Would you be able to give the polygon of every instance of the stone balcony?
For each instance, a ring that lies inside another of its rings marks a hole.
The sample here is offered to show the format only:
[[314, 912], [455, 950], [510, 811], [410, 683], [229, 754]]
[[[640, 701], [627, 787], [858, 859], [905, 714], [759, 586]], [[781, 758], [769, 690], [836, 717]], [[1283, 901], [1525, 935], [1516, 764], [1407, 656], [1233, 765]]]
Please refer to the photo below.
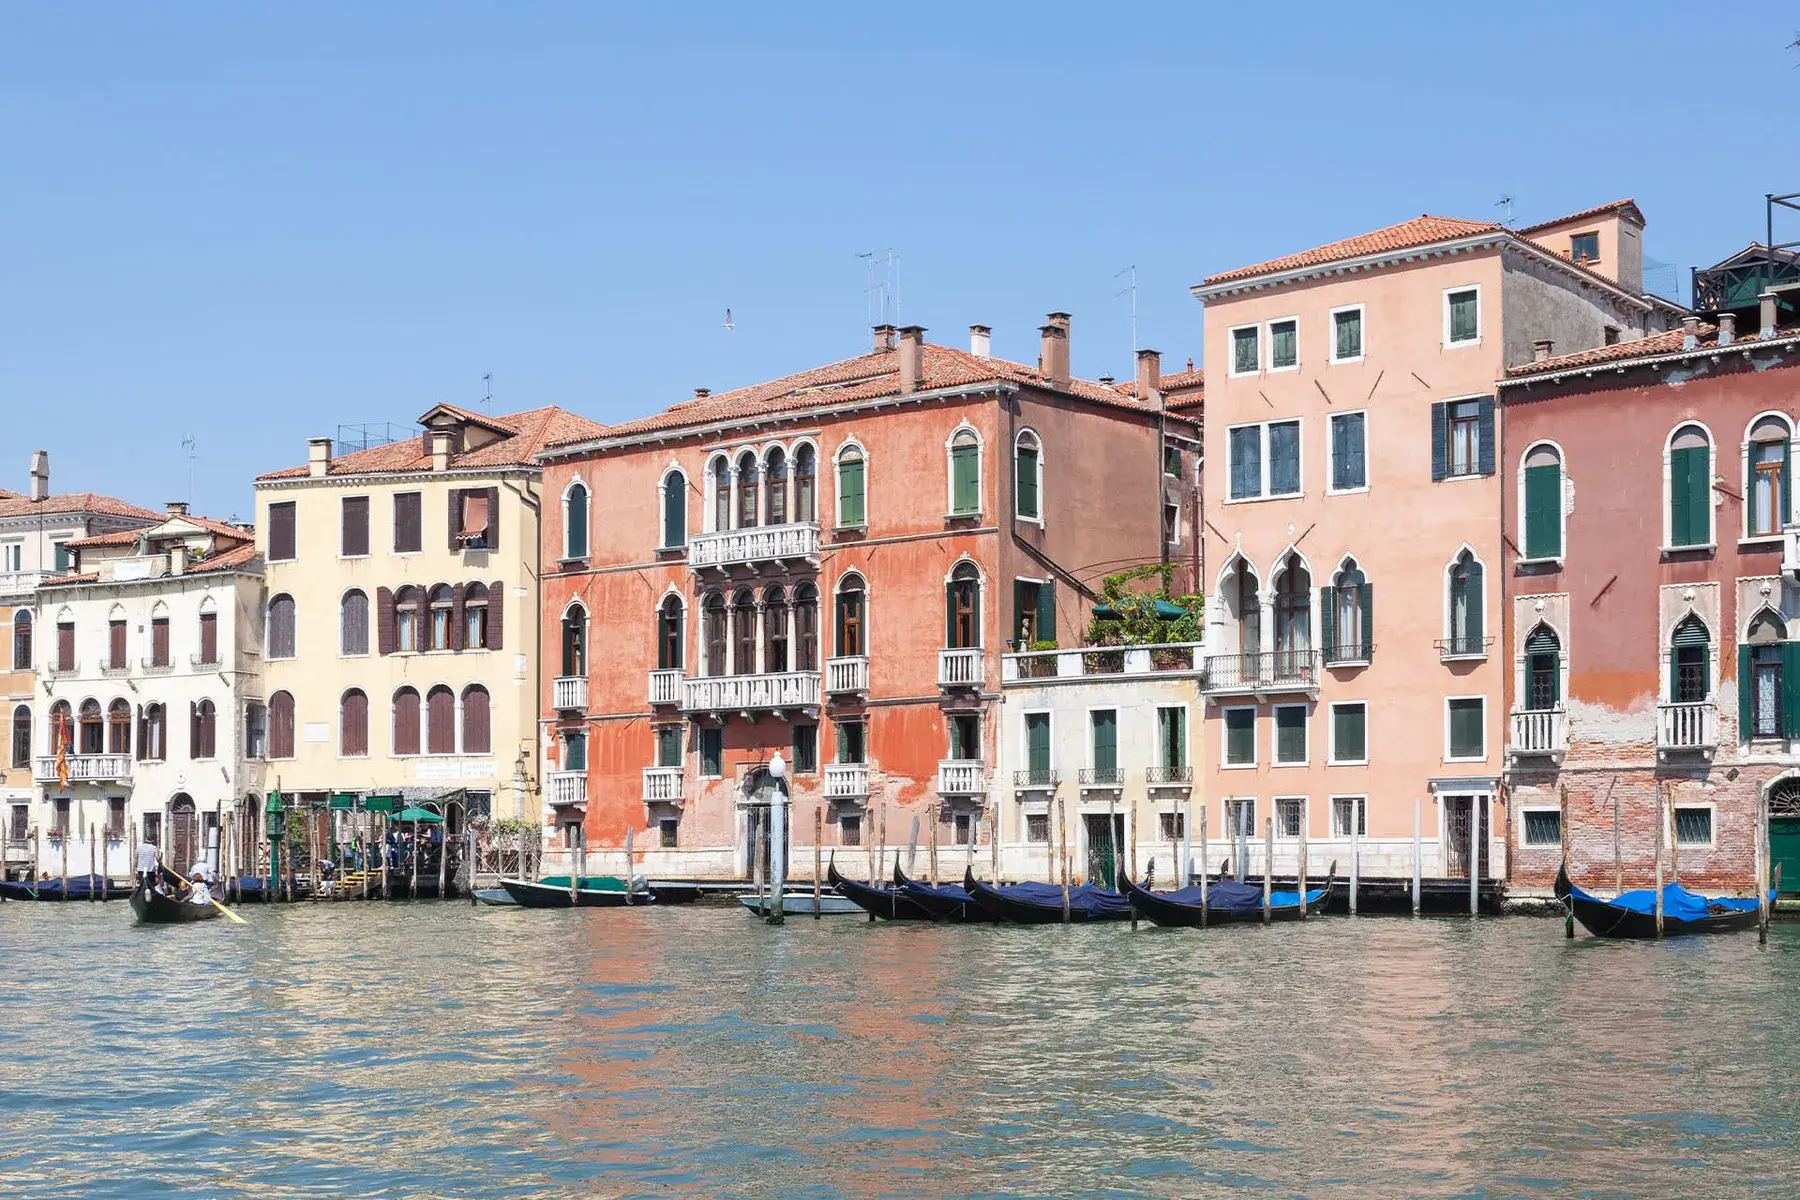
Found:
[[826, 799], [837, 801], [863, 801], [869, 794], [869, 771], [867, 763], [834, 763], [823, 766], [823, 793]]
[[583, 805], [587, 798], [587, 771], [583, 769], [548, 772], [546, 781], [549, 802], [556, 806]]
[[681, 701], [682, 694], [683, 672], [678, 669], [657, 669], [649, 672], [649, 703], [654, 706], [669, 706], [678, 705]]
[[1711, 701], [1694, 703], [1663, 703], [1658, 705], [1658, 724], [1657, 747], [1659, 755], [1686, 754], [1710, 754], [1717, 748], [1719, 740], [1717, 706]]
[[[123, 782], [131, 780], [132, 757], [125, 754], [68, 754], [67, 759], [69, 783], [84, 782]], [[40, 756], [35, 759], [34, 776], [38, 783], [53, 784], [58, 782], [57, 760], [56, 756]]]
[[954, 796], [967, 797], [983, 795], [987, 791], [981, 762], [976, 760], [944, 760], [939, 763], [937, 775], [937, 790], [940, 796]]
[[585, 711], [588, 705], [588, 679], [584, 676], [564, 676], [553, 679], [553, 707], [558, 711], [580, 712]]
[[829, 695], [866, 694], [869, 688], [869, 660], [867, 656], [829, 657], [825, 662], [825, 690]]
[[643, 799], [645, 803], [661, 803], [679, 805], [683, 802], [683, 768], [679, 766], [658, 766], [643, 768]]
[[1001, 664], [1001, 679], [1003, 686], [1193, 675], [1203, 663], [1200, 644], [1195, 643], [1166, 644], [1028, 651], [1003, 654]]
[[683, 680], [681, 706], [685, 712], [720, 714], [735, 712], [747, 714], [816, 708], [820, 702], [821, 676], [819, 672], [811, 671], [707, 677]]
[[1510, 714], [1508, 753], [1515, 758], [1560, 758], [1567, 750], [1567, 712], [1561, 707], [1541, 710], [1516, 710]]
[[985, 682], [984, 651], [978, 647], [973, 648], [941, 649], [939, 655], [939, 684], [942, 689], [980, 689]]
[[697, 572], [712, 570], [726, 572], [739, 567], [755, 569], [764, 566], [780, 567], [800, 563], [815, 567], [818, 563], [819, 525], [810, 522], [756, 527], [691, 535], [688, 543], [687, 556], [690, 567]]

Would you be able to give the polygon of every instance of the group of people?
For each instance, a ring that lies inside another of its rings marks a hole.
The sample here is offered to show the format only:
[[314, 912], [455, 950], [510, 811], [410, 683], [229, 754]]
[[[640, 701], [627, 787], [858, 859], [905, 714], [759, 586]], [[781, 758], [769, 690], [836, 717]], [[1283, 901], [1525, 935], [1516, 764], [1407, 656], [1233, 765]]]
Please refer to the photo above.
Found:
[[[136, 867], [138, 887], [164, 895], [170, 894], [160, 851], [154, 840], [147, 839], [138, 847]], [[210, 887], [215, 878], [212, 868], [204, 861], [194, 863], [188, 872], [185, 887], [177, 894], [183, 902], [204, 905], [213, 903]]]

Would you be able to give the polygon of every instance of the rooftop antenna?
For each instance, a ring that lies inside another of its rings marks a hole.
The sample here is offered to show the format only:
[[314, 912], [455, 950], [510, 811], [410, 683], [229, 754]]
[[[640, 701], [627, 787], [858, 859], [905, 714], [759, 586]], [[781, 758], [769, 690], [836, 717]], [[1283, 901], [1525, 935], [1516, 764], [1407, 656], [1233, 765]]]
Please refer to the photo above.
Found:
[[1513, 221], [1514, 197], [1509, 194], [1504, 194], [1495, 202], [1495, 207], [1502, 209], [1503, 214], [1501, 224], [1509, 227]]
[[1115, 298], [1130, 293], [1131, 303], [1132, 349], [1134, 362], [1138, 347], [1138, 291], [1134, 264], [1115, 273], [1114, 279], [1129, 275], [1129, 282], [1115, 294]]
[[190, 506], [194, 503], [194, 467], [197, 442], [195, 437], [191, 432], [183, 435], [181, 442], [182, 447], [188, 462], [188, 484], [187, 499]]
[[482, 377], [485, 387], [485, 394], [482, 402], [484, 411], [491, 411], [491, 406], [493, 398], [492, 379], [491, 373], [485, 373]]
[[898, 256], [890, 247], [862, 253], [856, 256], [867, 261], [867, 283], [865, 289], [866, 325], [898, 324], [900, 317]]
[[723, 327], [727, 332], [735, 329], [733, 317], [732, 308], [726, 307], [724, 316]]

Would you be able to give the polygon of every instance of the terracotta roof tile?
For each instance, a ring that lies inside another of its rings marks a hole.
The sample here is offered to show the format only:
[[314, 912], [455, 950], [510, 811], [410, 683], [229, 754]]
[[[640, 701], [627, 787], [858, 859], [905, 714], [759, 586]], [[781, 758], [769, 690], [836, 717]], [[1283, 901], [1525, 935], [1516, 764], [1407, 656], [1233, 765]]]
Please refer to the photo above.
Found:
[[[537, 453], [551, 444], [604, 435], [608, 428], [559, 407], [549, 406], [498, 417], [475, 414], [449, 405], [435, 406], [448, 409], [488, 427], [513, 431], [501, 439], [450, 458], [454, 469], [476, 469], [531, 465]], [[422, 433], [392, 443], [335, 457], [329, 466], [329, 475], [397, 474], [429, 471], [432, 457], [422, 449]], [[305, 465], [260, 474], [259, 480], [302, 478], [310, 473]]]
[[1645, 223], [1642, 213], [1632, 198], [1626, 198], [1573, 213], [1512, 231], [1521, 236], [1527, 236], [1535, 232], [1567, 223], [1617, 211], [1629, 210], [1629, 215], [1639, 226]]
[[[236, 526], [210, 518], [188, 515], [171, 517], [165, 519], [186, 521], [214, 534], [239, 540], [254, 540], [254, 530]], [[134, 544], [147, 530], [142, 528], [119, 531], [71, 541], [67, 544], [74, 549], [129, 545]]]
[[50, 495], [41, 501], [33, 501], [28, 498], [10, 495], [0, 499], [0, 518], [49, 514], [91, 513], [97, 515], [156, 520], [161, 518], [161, 514], [118, 499], [89, 492]]
[[[1681, 352], [1684, 347], [1685, 332], [1680, 327], [1641, 338], [1522, 364], [1508, 369], [1507, 378], [1520, 378], [1581, 368], [1586, 366]], [[1716, 342], [1717, 326], [1702, 322], [1697, 329], [1698, 348], [1712, 347]], [[1736, 344], [1754, 343], [1759, 339], [1741, 337]]]
[[1417, 218], [1294, 254], [1208, 276], [1202, 281], [1204, 286], [1395, 251], [1486, 233], [1501, 231], [1503, 227], [1495, 222], [1472, 221], [1424, 214]]
[[187, 574], [196, 574], [232, 570], [249, 564], [260, 556], [254, 543], [247, 543], [230, 549], [197, 562], [191, 562], [187, 569]]

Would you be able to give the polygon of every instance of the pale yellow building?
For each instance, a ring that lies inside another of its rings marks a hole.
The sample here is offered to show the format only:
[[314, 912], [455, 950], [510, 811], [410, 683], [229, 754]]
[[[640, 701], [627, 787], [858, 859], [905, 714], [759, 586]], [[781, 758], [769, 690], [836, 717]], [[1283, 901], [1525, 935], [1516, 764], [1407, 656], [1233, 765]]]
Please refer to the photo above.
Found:
[[540, 478], [533, 456], [552, 442], [600, 434], [603, 427], [554, 406], [498, 417], [440, 404], [419, 418], [419, 435], [334, 456], [332, 439], [311, 439], [307, 465], [262, 475], [257, 481], [257, 540], [266, 564], [265, 677], [267, 692], [267, 788], [316, 800], [322, 794], [396, 795], [419, 804], [465, 790], [473, 813], [543, 822], [537, 767], [538, 617]]

